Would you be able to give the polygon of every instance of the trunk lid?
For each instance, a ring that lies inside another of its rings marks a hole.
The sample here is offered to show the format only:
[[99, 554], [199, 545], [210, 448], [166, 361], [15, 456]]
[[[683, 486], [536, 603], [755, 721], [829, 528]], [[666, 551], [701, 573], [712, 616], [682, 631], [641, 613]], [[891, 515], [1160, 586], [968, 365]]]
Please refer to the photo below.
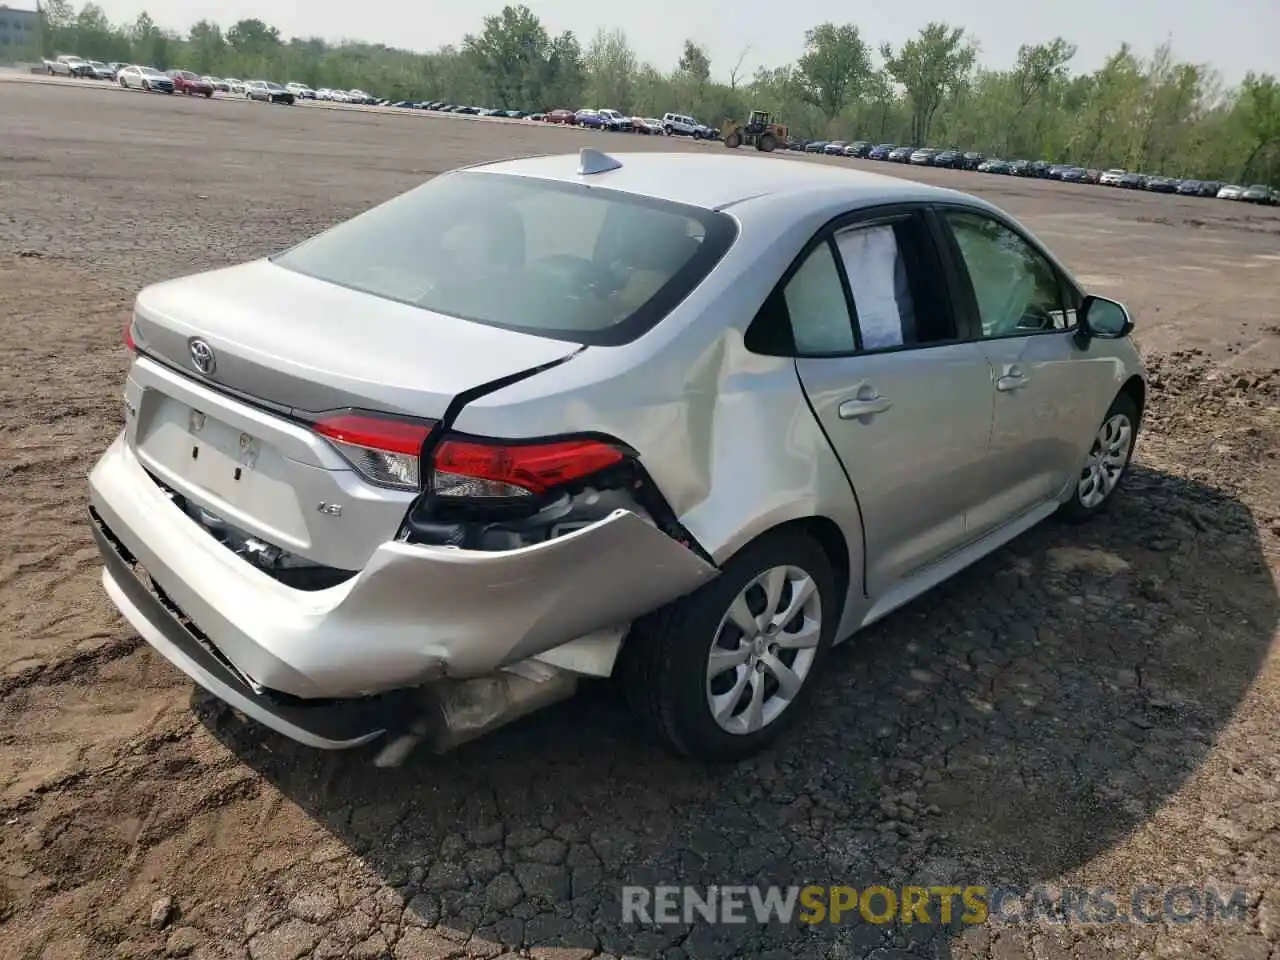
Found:
[[[334, 447], [301, 422], [310, 414], [350, 407], [439, 420], [462, 392], [573, 355], [580, 346], [447, 317], [338, 287], [261, 261], [156, 285], [141, 292], [135, 308], [134, 339], [141, 352], [126, 384], [127, 443], [152, 478], [175, 495], [184, 510], [231, 550], [289, 583], [328, 584], [330, 572], [359, 571], [381, 543], [393, 538], [416, 491], [376, 487], [365, 481]], [[209, 375], [195, 368], [190, 338], [205, 340], [216, 361]]]
[[[567, 357], [581, 349], [579, 345], [462, 320], [344, 288], [260, 260], [154, 285], [142, 291], [135, 306], [135, 335], [139, 348], [197, 379], [283, 409], [303, 413], [351, 407], [438, 419], [454, 398], [463, 391]], [[190, 340], [197, 337], [208, 343], [216, 362], [211, 374], [203, 374], [193, 362]]]

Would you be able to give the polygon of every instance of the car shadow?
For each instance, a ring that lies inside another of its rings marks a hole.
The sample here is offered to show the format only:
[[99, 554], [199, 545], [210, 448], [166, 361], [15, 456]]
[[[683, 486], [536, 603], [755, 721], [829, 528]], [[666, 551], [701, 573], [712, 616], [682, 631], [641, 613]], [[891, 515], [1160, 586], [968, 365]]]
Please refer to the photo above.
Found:
[[369, 751], [314, 753], [240, 718], [201, 694], [196, 707], [214, 734], [367, 864], [407, 907], [401, 940], [418, 938], [422, 953], [466, 942], [476, 956], [541, 945], [635, 957], [857, 957], [881, 946], [934, 957], [957, 955], [957, 927], [880, 925], [856, 917], [842, 924], [622, 923], [622, 886], [690, 885], [1025, 885], [1052, 880], [1090, 860], [1146, 820], [1201, 763], [1258, 673], [1280, 615], [1280, 606], [1252, 515], [1243, 504], [1215, 488], [1135, 464], [1110, 513], [1084, 526], [1047, 522], [836, 650], [810, 718], [764, 755], [729, 767], [707, 768], [684, 762], [644, 740], [607, 683], [445, 756], [413, 755], [397, 770], [374, 769]]

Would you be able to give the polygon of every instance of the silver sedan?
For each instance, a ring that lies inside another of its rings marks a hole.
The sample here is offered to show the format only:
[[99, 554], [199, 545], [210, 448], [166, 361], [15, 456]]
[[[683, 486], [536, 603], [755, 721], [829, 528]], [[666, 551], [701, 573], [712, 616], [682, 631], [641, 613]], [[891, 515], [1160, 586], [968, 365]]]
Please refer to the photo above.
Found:
[[106, 591], [141, 635], [195, 681], [251, 717], [301, 742], [331, 750], [383, 739], [382, 763], [394, 763], [419, 739], [443, 749], [571, 693], [580, 678], [619, 675], [637, 714], [679, 751], [710, 761], [756, 752], [801, 717], [832, 647], [1052, 515], [1083, 520], [1108, 508], [1131, 460], [1147, 390], [1125, 306], [1087, 293], [1031, 232], [996, 207], [964, 194], [864, 172], [763, 157], [583, 153], [505, 161], [450, 172], [274, 257], [156, 285], [141, 291], [125, 338], [134, 357], [124, 391], [126, 426], [90, 474], [90, 517], [104, 558]]

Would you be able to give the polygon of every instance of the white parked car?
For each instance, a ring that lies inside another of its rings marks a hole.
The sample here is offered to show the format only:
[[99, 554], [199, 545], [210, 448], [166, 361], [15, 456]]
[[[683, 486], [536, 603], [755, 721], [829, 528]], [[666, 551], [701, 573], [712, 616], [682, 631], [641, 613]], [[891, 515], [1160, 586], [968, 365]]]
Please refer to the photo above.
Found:
[[832, 647], [1057, 513], [1081, 521], [1103, 512], [1121, 488], [1141, 423], [1147, 383], [1123, 304], [1087, 293], [1037, 238], [993, 204], [950, 190], [840, 167], [774, 159], [643, 152], [612, 157], [589, 149], [576, 156], [527, 157], [452, 171], [274, 257], [157, 284], [139, 293], [125, 338], [133, 358], [123, 390], [124, 427], [89, 474], [89, 519], [105, 564], [106, 593], [143, 638], [198, 683], [243, 713], [303, 743], [336, 750], [391, 735], [381, 760], [390, 764], [421, 736], [443, 748], [569, 695], [581, 677], [618, 675], [639, 718], [684, 753], [711, 760], [755, 753], [801, 719]]
[[227, 77], [226, 81], [227, 87], [227, 92], [237, 95], [245, 95], [247, 85], [245, 81]]
[[1240, 200], [1246, 188], [1241, 185], [1236, 185], [1235, 184], [1222, 186], [1217, 193], [1217, 199], [1236, 200]]
[[696, 139], [709, 138], [713, 134], [709, 128], [687, 115], [682, 115], [671, 113], [665, 113], [662, 122], [664, 132], [668, 135], [681, 135], [690, 136]]
[[161, 92], [173, 95], [175, 86], [172, 77], [151, 67], [134, 65], [117, 72], [117, 82], [123, 87], [130, 89], [138, 89], [151, 92]]
[[90, 78], [94, 77], [94, 70], [90, 62], [76, 55], [61, 55], [51, 60], [47, 59], [42, 62], [47, 73], [60, 76]]
[[304, 84], [294, 82], [285, 84], [285, 89], [294, 94], [295, 98], [300, 99], [317, 99], [317, 92], [308, 86]]
[[1101, 173], [1098, 181], [1099, 185], [1118, 187], [1122, 185], [1123, 179], [1126, 175], [1127, 171], [1120, 169], [1110, 169]]

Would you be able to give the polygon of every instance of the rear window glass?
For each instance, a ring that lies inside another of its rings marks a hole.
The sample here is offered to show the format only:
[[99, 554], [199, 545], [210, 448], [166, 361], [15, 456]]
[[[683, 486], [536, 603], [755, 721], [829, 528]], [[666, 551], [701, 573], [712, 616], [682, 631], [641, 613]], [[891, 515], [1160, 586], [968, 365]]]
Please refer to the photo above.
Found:
[[590, 186], [491, 173], [467, 172], [442, 175], [418, 188], [370, 210], [274, 258], [276, 264], [328, 282], [458, 318], [586, 344], [619, 344], [635, 338], [657, 323], [702, 281], [737, 236], [734, 221], [724, 214]]

